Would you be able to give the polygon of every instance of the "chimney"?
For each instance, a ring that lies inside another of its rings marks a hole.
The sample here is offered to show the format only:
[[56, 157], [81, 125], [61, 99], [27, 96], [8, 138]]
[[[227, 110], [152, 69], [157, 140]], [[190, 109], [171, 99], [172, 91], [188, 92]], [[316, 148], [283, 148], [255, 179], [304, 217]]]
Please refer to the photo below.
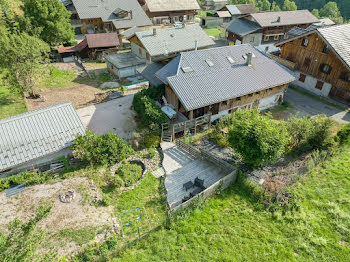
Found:
[[198, 49], [198, 42], [199, 41], [195, 40], [195, 51], [199, 50]]
[[277, 22], [281, 22], [281, 17], [279, 16], [278, 15]]
[[253, 65], [252, 64], [252, 60], [253, 56], [252, 52], [250, 52], [246, 54], [246, 64], [249, 66]]
[[153, 28], [153, 36], [156, 36], [157, 34], [157, 29], [155, 28]]

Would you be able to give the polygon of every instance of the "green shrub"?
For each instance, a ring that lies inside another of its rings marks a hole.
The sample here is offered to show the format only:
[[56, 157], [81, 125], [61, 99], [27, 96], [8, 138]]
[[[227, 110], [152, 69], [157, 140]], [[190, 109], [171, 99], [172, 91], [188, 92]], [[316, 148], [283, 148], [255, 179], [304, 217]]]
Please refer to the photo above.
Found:
[[124, 187], [125, 184], [123, 180], [120, 176], [116, 174], [113, 178], [113, 187], [120, 189], [118, 188]]
[[154, 148], [150, 148], [148, 151], [149, 157], [151, 159], [153, 159], [155, 156], [155, 149]]
[[133, 149], [121, 138], [117, 135], [113, 133], [109, 132], [103, 135], [99, 135], [95, 134], [88, 130], [87, 130], [85, 136], [79, 135], [73, 143], [72, 148], [74, 157], [75, 157], [87, 163], [95, 165], [111, 165], [121, 161], [129, 156], [133, 153]]
[[145, 137], [144, 143], [147, 148], [155, 148], [159, 147], [161, 140], [160, 136], [150, 134]]
[[289, 140], [289, 135], [283, 122], [278, 122], [274, 120], [268, 115], [261, 115], [259, 110], [240, 110], [231, 116], [230, 122], [232, 123], [229, 130], [229, 141], [232, 148], [241, 155], [246, 164], [252, 167], [260, 167], [268, 163], [273, 161], [279, 157], [284, 153], [285, 147]]
[[349, 123], [344, 126], [344, 127], [339, 130], [337, 134], [337, 138], [338, 138], [340, 143], [342, 144], [347, 141], [350, 141], [350, 123]]
[[141, 178], [142, 174], [142, 169], [139, 165], [127, 163], [124, 163], [117, 171], [117, 175], [123, 180], [126, 187], [133, 185], [135, 183]]
[[149, 96], [150, 98], [154, 100], [158, 100], [162, 98], [165, 94], [165, 86], [163, 85], [159, 85], [157, 86], [150, 86], [149, 88], [145, 89], [145, 95]]

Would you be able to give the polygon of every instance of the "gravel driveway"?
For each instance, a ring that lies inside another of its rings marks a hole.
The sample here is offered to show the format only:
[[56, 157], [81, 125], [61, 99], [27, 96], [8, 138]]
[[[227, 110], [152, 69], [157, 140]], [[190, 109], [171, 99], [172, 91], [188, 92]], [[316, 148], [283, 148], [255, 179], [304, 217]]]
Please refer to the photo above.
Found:
[[99, 134], [103, 134], [109, 131], [118, 134], [121, 138], [126, 139], [130, 139], [136, 131], [136, 124], [134, 119], [135, 113], [131, 108], [133, 97], [133, 95], [127, 95], [127, 96], [116, 99], [103, 103], [90, 106], [83, 108], [77, 110], [78, 114], [84, 125], [86, 127], [93, 132]]
[[294, 113], [299, 112], [299, 116], [311, 115], [311, 116], [320, 114], [324, 114], [340, 122], [346, 123], [350, 122], [350, 113], [345, 110], [341, 110], [330, 105], [322, 103], [322, 102], [312, 98], [304, 95], [290, 88], [289, 88], [283, 99], [295, 108], [289, 108], [290, 113]]

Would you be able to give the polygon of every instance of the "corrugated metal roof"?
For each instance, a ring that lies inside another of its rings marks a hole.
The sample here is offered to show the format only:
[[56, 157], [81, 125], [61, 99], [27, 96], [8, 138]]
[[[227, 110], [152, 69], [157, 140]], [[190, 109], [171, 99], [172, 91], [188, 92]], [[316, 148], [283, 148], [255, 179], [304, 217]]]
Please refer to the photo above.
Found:
[[198, 10], [201, 8], [198, 4], [197, 0], [175, 0], [177, 1], [171, 0], [146, 0], [146, 5], [150, 12], [167, 12], [172, 11], [193, 10]]
[[[74, 5], [80, 18], [80, 19], [84, 19], [101, 18], [105, 22], [111, 21], [117, 29], [130, 28], [134, 26], [147, 26], [152, 25], [152, 23], [140, 5], [137, 0], [73, 0]], [[127, 12], [132, 11], [132, 15], [129, 14], [126, 18], [118, 18], [113, 12], [118, 8]]]
[[111, 47], [115, 47], [120, 45], [117, 33], [101, 33], [99, 34], [86, 34], [85, 36], [87, 40], [88, 46], [90, 48], [94, 48]]
[[255, 13], [251, 14], [251, 16], [260, 26], [264, 27], [281, 26], [286, 25], [309, 24], [319, 22], [319, 21], [312, 13], [307, 10], [298, 10], [294, 11], [290, 11], [272, 12], [265, 12]]
[[320, 34], [328, 43], [331, 47], [347, 66], [349, 69], [350, 67], [350, 24], [344, 24], [340, 25], [336, 25], [328, 27], [318, 28], [317, 30]]
[[241, 12], [237, 7], [236, 5], [226, 5], [226, 7], [231, 14], [232, 15], [240, 15], [241, 13]]
[[139, 65], [146, 64], [146, 60], [144, 59], [139, 58], [138, 56], [131, 52], [128, 52], [124, 53], [112, 54], [105, 56], [105, 60], [109, 62], [119, 69], [134, 66]]
[[[161, 79], [167, 78], [168, 82], [178, 97], [184, 107], [188, 110], [192, 110], [252, 93], [291, 82], [296, 79], [296, 74], [272, 59], [268, 57], [249, 44], [242, 45], [222, 47], [182, 53], [178, 59], [171, 62], [156, 74]], [[256, 56], [253, 59], [252, 66], [247, 66], [244, 56], [251, 51]], [[193, 71], [189, 73], [183, 73], [182, 67], [190, 67]], [[213, 62], [214, 66], [208, 66], [206, 59]], [[236, 63], [232, 64], [227, 57], [231, 57]], [[169, 65], [174, 63], [176, 70], [173, 65]]]
[[215, 45], [215, 43], [205, 32], [199, 25], [195, 24], [191, 24], [180, 28], [175, 27], [166, 29], [157, 29], [156, 35], [153, 34], [153, 30], [144, 31], [134, 33], [137, 37], [151, 56], [156, 56], [165, 55], [166, 53], [170, 54], [184, 51], [193, 50], [195, 49], [195, 40], [198, 44], [198, 48], [203, 48]]
[[262, 28], [257, 24], [256, 23], [243, 18], [237, 18], [230, 22], [228, 26], [227, 25], [227, 30], [236, 34], [241, 35], [239, 36], [244, 36], [254, 32]]
[[131, 28], [120, 33], [120, 35], [124, 36], [127, 39], [133, 36], [137, 32], [144, 31], [140, 28], [135, 26]]
[[64, 149], [70, 146], [77, 134], [85, 134], [85, 129], [71, 102], [67, 103], [61, 103], [51, 106], [0, 120], [0, 172], [13, 167], [20, 165], [24, 163]]

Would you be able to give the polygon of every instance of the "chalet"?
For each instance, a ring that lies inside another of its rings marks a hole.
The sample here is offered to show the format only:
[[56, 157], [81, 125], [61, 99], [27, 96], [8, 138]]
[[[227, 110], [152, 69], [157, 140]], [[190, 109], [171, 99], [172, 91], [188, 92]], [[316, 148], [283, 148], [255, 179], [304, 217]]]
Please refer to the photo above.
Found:
[[[215, 43], [203, 30], [198, 24], [190, 24], [179, 27], [175, 27], [163, 29], [156, 29], [136, 32], [128, 39], [131, 43], [131, 52], [122, 54], [113, 55], [113, 59], [106, 58], [107, 62], [107, 67], [112, 74], [117, 77], [120, 78], [131, 76], [136, 74], [137, 70], [140, 66], [142, 61], [143, 66], [155, 62], [160, 62], [165, 63], [177, 56], [181, 52], [190, 51], [196, 49], [203, 49], [215, 45]], [[123, 63], [129, 58], [132, 62]], [[121, 68], [124, 73], [129, 72], [126, 74], [120, 74]], [[120, 59], [116, 58], [120, 55]]]
[[281, 58], [287, 61], [290, 65], [298, 74], [298, 80], [294, 84], [322, 96], [329, 96], [344, 102], [350, 104], [350, 24], [344, 24], [342, 25], [336, 25], [328, 27], [322, 27], [295, 37], [289, 39], [277, 44], [281, 49]]
[[307, 10], [299, 10], [295, 11], [271, 12], [255, 13], [235, 19], [226, 27], [226, 35], [227, 39], [230, 44], [242, 44], [249, 43], [255, 46], [261, 51], [270, 52], [277, 51], [278, 49], [274, 44], [280, 41], [288, 38], [287, 32], [294, 27], [306, 28], [314, 23], [319, 22], [319, 20]]
[[78, 134], [85, 134], [85, 129], [76, 111], [71, 103], [60, 103], [58, 104], [0, 120], [0, 177], [3, 177], [31, 169], [41, 167], [61, 157], [71, 154], [70, 146]]
[[77, 14], [76, 18], [81, 23], [81, 30], [83, 34], [90, 33], [116, 32], [120, 33], [135, 26], [146, 28], [153, 25], [140, 5], [137, 0], [72, 0]]
[[85, 35], [85, 39], [75, 46], [73, 47], [64, 47], [58, 48], [58, 53], [64, 58], [75, 55], [75, 56], [79, 56], [82, 58], [88, 58], [92, 60], [103, 60], [104, 55], [108, 53], [117, 51], [120, 45], [119, 39], [117, 33], [102, 33], [100, 34], [89, 34]]
[[296, 79], [295, 74], [291, 71], [265, 55], [249, 44], [230, 46], [187, 52], [182, 53], [155, 74], [166, 85], [165, 96], [167, 102], [173, 106], [174, 110], [181, 113], [191, 120], [209, 113], [211, 113], [213, 121], [233, 112], [240, 108], [251, 108], [258, 107], [262, 110], [275, 106], [283, 101], [283, 97], [289, 83]]
[[227, 5], [228, 0], [227, 2], [227, 0], [205, 0], [204, 3], [204, 9], [209, 10], [218, 10], [222, 8], [226, 5]]
[[315, 23], [306, 28], [294, 27], [289, 31], [287, 33], [288, 37], [294, 37], [305, 34], [306, 33], [314, 30], [318, 28], [323, 27], [335, 25], [335, 24], [332, 20], [328, 18], [323, 18], [325, 19], [320, 19], [319, 22]]
[[196, 0], [175, 0], [177, 1], [171, 0], [139, 0], [141, 3], [148, 16], [152, 21], [154, 25], [165, 24], [172, 24], [176, 22], [193, 22], [195, 14], [200, 8]]
[[244, 16], [250, 15], [251, 14], [259, 12], [253, 4], [238, 4], [236, 5], [227, 5], [219, 10], [220, 11], [228, 11], [230, 14], [232, 18], [238, 18]]

